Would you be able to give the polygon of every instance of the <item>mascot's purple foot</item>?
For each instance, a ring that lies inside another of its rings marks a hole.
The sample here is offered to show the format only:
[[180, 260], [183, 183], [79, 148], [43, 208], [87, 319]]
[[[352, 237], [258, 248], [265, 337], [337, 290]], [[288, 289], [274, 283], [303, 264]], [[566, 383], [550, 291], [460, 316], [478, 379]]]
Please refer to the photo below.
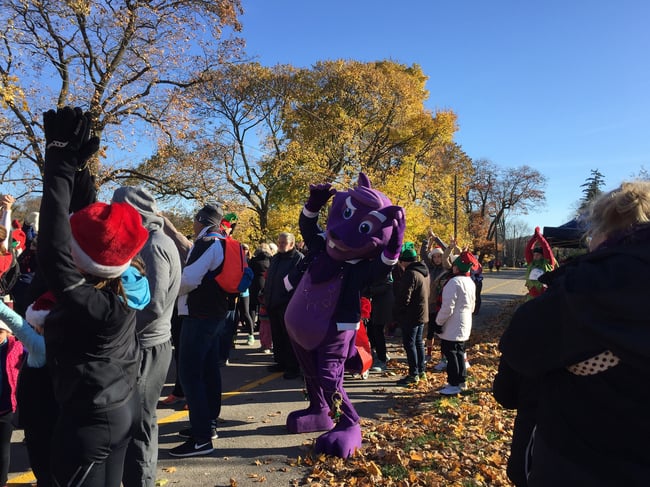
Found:
[[349, 426], [343, 427], [339, 424], [332, 430], [325, 433], [316, 439], [314, 450], [315, 455], [322, 453], [343, 458], [347, 458], [354, 454], [355, 450], [361, 448], [362, 438], [360, 424], [354, 424]]
[[322, 431], [329, 431], [335, 426], [329, 414], [329, 408], [322, 410], [313, 410], [309, 408], [306, 409], [292, 412], [288, 415], [286, 423], [288, 431], [293, 434]]

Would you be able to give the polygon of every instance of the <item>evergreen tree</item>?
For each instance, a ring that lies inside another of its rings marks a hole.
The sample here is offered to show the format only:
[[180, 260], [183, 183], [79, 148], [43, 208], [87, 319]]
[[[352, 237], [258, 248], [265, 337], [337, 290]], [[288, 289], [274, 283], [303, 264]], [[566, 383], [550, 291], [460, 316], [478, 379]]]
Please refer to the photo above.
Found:
[[593, 200], [602, 193], [602, 188], [605, 184], [604, 175], [597, 169], [592, 169], [591, 174], [581, 186], [583, 195], [580, 201], [578, 213], [581, 213], [590, 203]]

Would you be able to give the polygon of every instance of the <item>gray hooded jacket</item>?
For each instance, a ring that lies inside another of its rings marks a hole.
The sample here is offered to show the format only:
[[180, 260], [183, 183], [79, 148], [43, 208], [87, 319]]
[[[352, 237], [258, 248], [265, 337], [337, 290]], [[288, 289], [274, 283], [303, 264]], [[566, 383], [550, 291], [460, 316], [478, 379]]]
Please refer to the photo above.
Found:
[[161, 344], [171, 339], [171, 319], [180, 284], [181, 270], [181, 263], [179, 253], [172, 239], [167, 236], [163, 230], [164, 219], [158, 215], [157, 205], [153, 196], [143, 188], [127, 187], [121, 187], [116, 190], [113, 196], [113, 201], [130, 203], [141, 214], [143, 225], [149, 232], [149, 238], [140, 254], [146, 266], [146, 276], [149, 282], [151, 297], [149, 305], [137, 313], [137, 333], [139, 341], [141, 347], [146, 348]]

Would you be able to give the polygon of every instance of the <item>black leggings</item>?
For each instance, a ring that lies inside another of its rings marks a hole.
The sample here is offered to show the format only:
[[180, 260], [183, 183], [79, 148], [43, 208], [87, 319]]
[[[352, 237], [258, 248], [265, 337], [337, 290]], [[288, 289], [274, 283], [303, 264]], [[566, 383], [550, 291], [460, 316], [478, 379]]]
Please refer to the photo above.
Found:
[[175, 364], [175, 381], [172, 394], [177, 397], [184, 398], [185, 396], [179, 376], [179, 357], [181, 338], [181, 332], [183, 317], [178, 316], [176, 307], [175, 306], [171, 321], [171, 335], [173, 348], [173, 356]]
[[248, 335], [254, 335], [254, 323], [250, 315], [249, 310], [249, 303], [250, 299], [248, 295], [244, 297], [240, 296], [237, 303], [238, 316], [239, 320], [244, 324], [244, 329]]
[[81, 409], [67, 411], [65, 407], [61, 410], [54, 432], [52, 458], [51, 468], [54, 481], [54, 485], [76, 487], [121, 487], [124, 460], [128, 444], [139, 416], [138, 410], [139, 396], [135, 392], [127, 403], [112, 410], [101, 412], [91, 412]]
[[48, 487], [52, 485], [50, 466], [52, 447], [52, 437], [58, 414], [58, 406], [55, 400], [52, 384], [52, 380], [48, 367], [34, 368], [24, 364], [20, 371], [16, 395], [18, 403], [20, 424], [24, 429], [27, 451], [31, 467], [39, 487]]
[[14, 415], [11, 411], [5, 414], [0, 416], [0, 485], [4, 486], [7, 482], [10, 462], [11, 438], [13, 430], [12, 420]]

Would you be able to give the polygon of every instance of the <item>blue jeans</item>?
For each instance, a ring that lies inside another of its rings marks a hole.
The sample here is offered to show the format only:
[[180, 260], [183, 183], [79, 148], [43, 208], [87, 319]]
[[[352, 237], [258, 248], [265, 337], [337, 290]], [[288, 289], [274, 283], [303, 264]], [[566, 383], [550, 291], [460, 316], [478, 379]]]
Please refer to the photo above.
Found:
[[219, 350], [219, 360], [223, 363], [229, 359], [230, 352], [233, 347], [233, 339], [236, 333], [236, 310], [232, 309], [227, 311], [225, 318], [225, 323], [223, 328], [221, 329], [219, 339], [220, 339]]
[[423, 338], [424, 323], [419, 323], [417, 324], [406, 324], [402, 325], [403, 344], [407, 356], [407, 360], [409, 368], [409, 375], [412, 376], [423, 374], [425, 370], [425, 354]]
[[216, 420], [220, 413], [221, 403], [222, 385], [219, 364], [219, 349], [223, 330], [226, 325], [225, 319], [186, 317], [183, 322], [181, 333], [181, 346], [179, 360], [179, 366], [180, 378], [188, 406], [193, 439], [198, 443], [211, 442], [211, 421]]

